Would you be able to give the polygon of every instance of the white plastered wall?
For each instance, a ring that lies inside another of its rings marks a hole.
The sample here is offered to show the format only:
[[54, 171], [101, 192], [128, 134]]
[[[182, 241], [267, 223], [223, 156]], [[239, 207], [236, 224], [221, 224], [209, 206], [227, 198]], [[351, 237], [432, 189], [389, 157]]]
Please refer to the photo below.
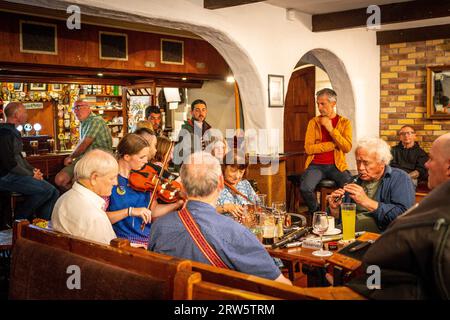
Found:
[[172, 0], [168, 1], [152, 0], [75, 0], [65, 1], [43, 0], [15, 0], [10, 2], [39, 5], [44, 7], [64, 9], [71, 4], [80, 4], [82, 13], [157, 25], [178, 29], [188, 30], [201, 36], [215, 47], [222, 55], [230, 66], [239, 85], [243, 105], [246, 128], [280, 128], [279, 142], [283, 145], [283, 108], [267, 108], [267, 74], [285, 75], [285, 94], [292, 70], [303, 55], [311, 50], [319, 48], [328, 50], [341, 59], [350, 79], [353, 90], [356, 108], [355, 120], [353, 126], [357, 138], [364, 136], [378, 136], [379, 128], [379, 77], [380, 71], [379, 48], [376, 44], [376, 33], [364, 28], [315, 33], [310, 32], [311, 16], [298, 14], [293, 21], [286, 19], [286, 10], [264, 3], [258, 3], [216, 10], [203, 9], [203, 0]]

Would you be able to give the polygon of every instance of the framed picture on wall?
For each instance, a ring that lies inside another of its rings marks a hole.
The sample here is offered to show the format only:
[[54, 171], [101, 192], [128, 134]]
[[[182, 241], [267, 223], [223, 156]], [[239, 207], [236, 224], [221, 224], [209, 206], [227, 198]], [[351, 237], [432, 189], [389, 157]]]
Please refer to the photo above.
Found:
[[31, 83], [30, 86], [30, 91], [45, 91], [47, 89], [47, 85], [42, 83]]
[[269, 107], [284, 107], [284, 76], [282, 75], [270, 75], [269, 73], [268, 78], [268, 89]]
[[161, 55], [160, 59], [161, 63], [167, 64], [171, 64], [184, 65], [184, 42], [179, 40], [169, 39], [165, 39], [161, 38]]
[[14, 83], [13, 85], [14, 91], [23, 91], [23, 83]]
[[450, 119], [450, 65], [445, 66], [439, 66], [427, 67], [427, 119], [442, 119], [446, 120]]
[[61, 91], [62, 89], [62, 84], [52, 84], [51, 87], [51, 91]]

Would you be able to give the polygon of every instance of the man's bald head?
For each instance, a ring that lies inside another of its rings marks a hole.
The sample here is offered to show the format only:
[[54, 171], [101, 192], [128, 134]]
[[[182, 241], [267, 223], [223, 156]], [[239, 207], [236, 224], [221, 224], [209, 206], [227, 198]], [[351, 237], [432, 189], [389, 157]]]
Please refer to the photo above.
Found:
[[428, 186], [431, 190], [436, 187], [450, 179], [450, 132], [439, 137], [434, 141], [430, 150], [429, 159], [425, 165], [428, 170], [429, 175], [428, 180]]
[[6, 122], [9, 123], [15, 124], [17, 125], [26, 123], [27, 119], [27, 114], [26, 110], [24, 106], [21, 102], [10, 102], [4, 109], [4, 113], [6, 118]]

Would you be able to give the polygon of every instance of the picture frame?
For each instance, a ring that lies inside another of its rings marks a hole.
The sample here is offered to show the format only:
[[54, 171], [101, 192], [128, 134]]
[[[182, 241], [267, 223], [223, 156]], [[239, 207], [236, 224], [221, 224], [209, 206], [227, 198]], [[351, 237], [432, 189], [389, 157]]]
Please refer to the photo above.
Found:
[[124, 33], [111, 32], [103, 31], [99, 31], [99, 56], [100, 60], [111, 60], [128, 61], [128, 34]]
[[51, 84], [51, 91], [62, 91], [62, 84]]
[[13, 85], [14, 91], [23, 91], [23, 83], [14, 83]]
[[20, 46], [20, 52], [28, 53], [43, 54], [58, 55], [57, 34], [57, 24], [39, 22], [35, 21], [19, 20]]
[[184, 65], [184, 41], [172, 39], [162, 38], [161, 37], [160, 42], [161, 49], [160, 50], [160, 62], [163, 64], [167, 64]]
[[46, 91], [47, 89], [47, 84], [39, 83], [30, 83], [30, 91]]
[[284, 107], [284, 76], [282, 75], [275, 75], [269, 74], [268, 77], [268, 93], [269, 107], [274, 108], [280, 108]]
[[427, 119], [441, 120], [449, 120], [450, 118], [450, 65], [439, 66], [427, 67]]

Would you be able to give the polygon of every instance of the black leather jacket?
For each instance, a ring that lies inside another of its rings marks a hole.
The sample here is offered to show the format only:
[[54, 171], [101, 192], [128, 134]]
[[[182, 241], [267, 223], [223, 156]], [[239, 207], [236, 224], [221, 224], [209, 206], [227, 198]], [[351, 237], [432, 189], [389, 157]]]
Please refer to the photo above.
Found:
[[2, 123], [0, 126], [0, 144], [1, 148], [0, 157], [0, 176], [4, 176], [8, 173], [13, 173], [18, 175], [22, 175], [33, 176], [33, 168], [23, 157], [21, 153], [23, 149], [23, 145], [20, 133], [15, 128], [14, 124], [6, 123]]

